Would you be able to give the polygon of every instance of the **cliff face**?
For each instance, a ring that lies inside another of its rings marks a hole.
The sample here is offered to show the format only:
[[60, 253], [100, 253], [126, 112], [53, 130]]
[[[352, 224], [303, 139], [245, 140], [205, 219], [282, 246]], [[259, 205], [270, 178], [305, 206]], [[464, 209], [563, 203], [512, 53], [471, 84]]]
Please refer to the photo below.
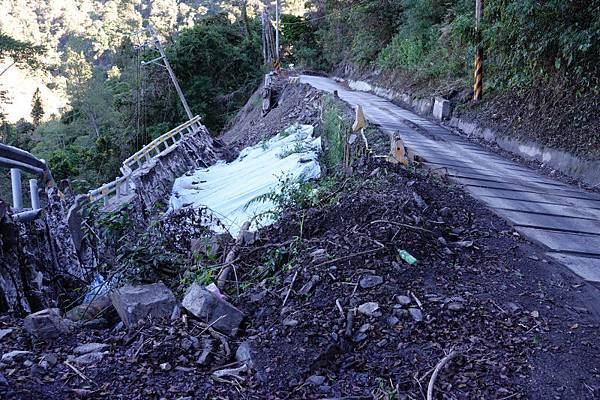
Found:
[[10, 312], [18, 314], [24, 314], [44, 308], [57, 306], [65, 293], [70, 289], [82, 284], [86, 276], [86, 269], [78, 259], [71, 235], [66, 223], [66, 203], [59, 197], [56, 189], [50, 189], [48, 193], [48, 205], [41, 217], [29, 222], [18, 222], [13, 219], [8, 204], [0, 200], [0, 312]]

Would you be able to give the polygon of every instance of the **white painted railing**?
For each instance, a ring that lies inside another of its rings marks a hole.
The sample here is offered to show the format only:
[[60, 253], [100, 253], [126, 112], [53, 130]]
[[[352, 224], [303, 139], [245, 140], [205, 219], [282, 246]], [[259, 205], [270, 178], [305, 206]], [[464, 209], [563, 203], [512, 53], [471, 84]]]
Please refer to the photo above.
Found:
[[129, 173], [142, 166], [142, 164], [160, 153], [169, 149], [182, 139], [183, 139], [186, 133], [195, 133], [201, 126], [199, 121], [201, 117], [197, 116], [155, 139], [124, 161], [121, 170], [124, 174]]
[[128, 195], [131, 189], [130, 178], [131, 174], [145, 163], [156, 157], [162, 153], [172, 148], [188, 134], [194, 134], [203, 127], [200, 122], [200, 117], [197, 116], [155, 139], [124, 161], [120, 169], [123, 176], [116, 178], [114, 181], [104, 184], [98, 188], [88, 192], [90, 202], [103, 200], [105, 206], [109, 204], [111, 196], [116, 197]]
[[53, 181], [52, 176], [44, 160], [40, 160], [28, 152], [6, 144], [0, 144], [0, 167], [10, 168], [13, 206], [13, 215], [16, 220], [26, 221], [36, 218], [39, 214], [41, 209], [38, 188], [38, 179], [30, 179], [29, 183], [31, 202], [31, 208], [26, 209], [23, 205], [22, 180], [22, 172], [24, 171], [41, 177], [45, 187], [53, 185]]

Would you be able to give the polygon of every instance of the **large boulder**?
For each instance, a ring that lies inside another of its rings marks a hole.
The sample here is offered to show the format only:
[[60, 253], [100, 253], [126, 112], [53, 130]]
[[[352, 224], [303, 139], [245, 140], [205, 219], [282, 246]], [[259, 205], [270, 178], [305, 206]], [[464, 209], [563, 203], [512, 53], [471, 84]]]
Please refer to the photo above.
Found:
[[244, 316], [242, 312], [216, 294], [208, 290], [197, 283], [193, 283], [188, 290], [182, 302], [182, 306], [191, 313], [216, 329], [228, 335], [235, 335]]
[[24, 320], [24, 327], [30, 335], [40, 339], [54, 339], [69, 332], [71, 324], [61, 316], [60, 311], [56, 308], [48, 308], [29, 315]]
[[137, 286], [128, 285], [114, 290], [109, 294], [112, 303], [124, 324], [129, 328], [137, 322], [150, 316], [154, 318], [169, 318], [178, 305], [174, 295], [161, 281], [159, 283]]

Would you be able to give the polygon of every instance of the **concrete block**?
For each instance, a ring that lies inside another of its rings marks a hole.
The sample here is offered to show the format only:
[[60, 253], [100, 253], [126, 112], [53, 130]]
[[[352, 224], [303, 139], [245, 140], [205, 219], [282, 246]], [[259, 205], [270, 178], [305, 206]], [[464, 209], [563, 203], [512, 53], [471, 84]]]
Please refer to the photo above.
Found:
[[427, 115], [431, 113], [432, 111], [433, 104], [433, 100], [431, 99], [419, 99], [421, 100], [416, 100], [413, 102], [413, 106], [416, 112], [420, 115]]
[[111, 292], [109, 296], [122, 321], [128, 328], [139, 321], [144, 319], [150, 316], [154, 318], [170, 318], [174, 310], [178, 305], [173, 293], [161, 282], [158, 283], [138, 286], [127, 285]]
[[182, 302], [184, 308], [207, 324], [212, 324], [213, 328], [222, 332], [228, 335], [235, 335], [244, 316], [242, 312], [232, 305], [224, 300], [216, 294], [210, 291], [195, 282], [189, 288]]
[[434, 102], [433, 111], [433, 115], [435, 119], [442, 120], [450, 118], [450, 101], [440, 97], [436, 97]]

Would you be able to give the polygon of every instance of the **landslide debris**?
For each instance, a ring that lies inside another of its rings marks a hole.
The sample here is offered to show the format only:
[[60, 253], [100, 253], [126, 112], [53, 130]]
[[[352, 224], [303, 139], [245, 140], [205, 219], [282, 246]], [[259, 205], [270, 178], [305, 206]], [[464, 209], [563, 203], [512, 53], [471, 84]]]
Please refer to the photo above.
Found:
[[[433, 398], [539, 399], [558, 398], [581, 399], [598, 396], [600, 376], [597, 363], [599, 318], [595, 289], [546, 259], [542, 250], [520, 238], [506, 223], [441, 176], [413, 164], [409, 168], [359, 156], [351, 168], [294, 190], [288, 186], [278, 222], [241, 241], [233, 261], [224, 262], [235, 241], [231, 236], [192, 229], [184, 223], [190, 215], [179, 216], [169, 223], [162, 220], [160, 240], [141, 237], [137, 244], [144, 247], [135, 266], [147, 281], [164, 277], [174, 296], [159, 284], [158, 300], [145, 293], [143, 305], [137, 304], [134, 294], [149, 286], [136, 284], [119, 315], [113, 309], [91, 313], [88, 308], [53, 316], [49, 321], [62, 327], [58, 318], [76, 318], [60, 336], [45, 340], [27, 333], [21, 319], [0, 316], [0, 397], [10, 399], [120, 398], [135, 399], [324, 399], [328, 398], [423, 399], [433, 375]], [[369, 141], [376, 154], [385, 154], [389, 145], [386, 134], [371, 128]], [[233, 267], [223, 291], [215, 288], [217, 270]], [[145, 267], [151, 253], [159, 253], [162, 262]], [[452, 358], [434, 373], [441, 359]]]

